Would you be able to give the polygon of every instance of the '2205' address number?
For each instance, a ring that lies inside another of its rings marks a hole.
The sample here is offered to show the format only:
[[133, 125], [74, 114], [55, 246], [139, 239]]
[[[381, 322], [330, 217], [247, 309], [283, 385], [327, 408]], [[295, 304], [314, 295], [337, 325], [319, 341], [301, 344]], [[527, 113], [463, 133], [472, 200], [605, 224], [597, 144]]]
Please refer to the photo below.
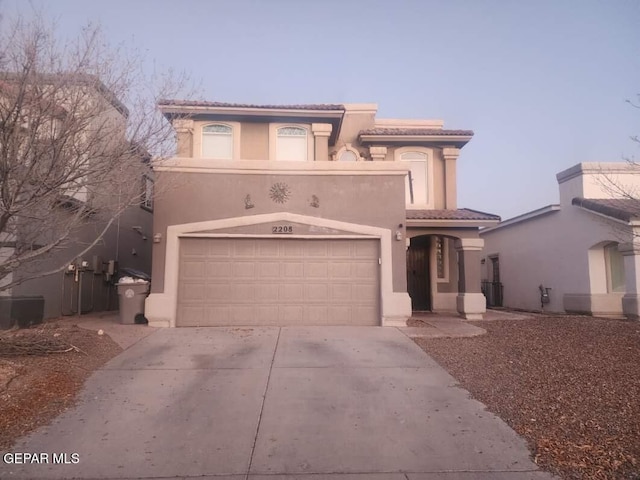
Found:
[[288, 234], [293, 233], [293, 227], [289, 225], [280, 225], [276, 226], [272, 226], [272, 233], [279, 234]]

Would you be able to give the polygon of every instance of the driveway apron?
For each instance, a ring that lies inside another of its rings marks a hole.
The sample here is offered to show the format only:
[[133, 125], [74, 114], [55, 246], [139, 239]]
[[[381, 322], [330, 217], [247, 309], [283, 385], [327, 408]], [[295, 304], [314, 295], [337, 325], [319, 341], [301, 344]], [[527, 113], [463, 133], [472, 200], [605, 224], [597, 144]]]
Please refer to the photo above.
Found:
[[[90, 377], [77, 404], [49, 425], [20, 440], [10, 452], [48, 453], [48, 462], [37, 464], [10, 464], [0, 461], [0, 478], [130, 478], [295, 479], [366, 479], [389, 480], [468, 479], [551, 479], [531, 462], [525, 442], [502, 421], [489, 412], [404, 334], [394, 328], [360, 327], [251, 328], [163, 328], [140, 341]], [[52, 463], [53, 454], [67, 453], [67, 463]]]

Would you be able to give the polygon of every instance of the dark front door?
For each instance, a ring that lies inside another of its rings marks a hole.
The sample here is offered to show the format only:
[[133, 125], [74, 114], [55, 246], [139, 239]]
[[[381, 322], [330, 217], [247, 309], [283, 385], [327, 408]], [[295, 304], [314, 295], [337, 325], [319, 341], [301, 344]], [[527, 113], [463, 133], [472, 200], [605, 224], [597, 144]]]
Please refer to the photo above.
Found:
[[413, 311], [424, 310], [431, 310], [431, 293], [429, 269], [429, 261], [430, 241], [430, 237], [418, 237], [412, 239], [409, 249], [407, 251], [407, 287], [411, 299]]

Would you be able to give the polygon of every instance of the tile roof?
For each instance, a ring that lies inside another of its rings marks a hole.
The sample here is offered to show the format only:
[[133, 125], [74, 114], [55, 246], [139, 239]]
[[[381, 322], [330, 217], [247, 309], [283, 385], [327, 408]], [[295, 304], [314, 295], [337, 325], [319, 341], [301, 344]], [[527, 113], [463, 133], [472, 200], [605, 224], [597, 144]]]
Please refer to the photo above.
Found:
[[579, 197], [572, 198], [572, 204], [607, 216], [627, 222], [640, 217], [640, 199], [626, 198], [621, 199], [617, 198], [609, 199], [591, 199]]
[[406, 218], [410, 220], [489, 220], [500, 221], [500, 216], [465, 208], [461, 209], [445, 209], [423, 210], [406, 210]]
[[358, 135], [396, 135], [400, 136], [407, 135], [430, 135], [453, 136], [473, 136], [474, 132], [470, 130], [451, 130], [427, 128], [382, 128], [378, 127], [378, 128], [369, 129], [360, 131]]
[[304, 104], [282, 105], [270, 105], [248, 104], [207, 101], [178, 100], [170, 99], [163, 99], [158, 102], [160, 106], [174, 106], [197, 107], [241, 108], [264, 109], [308, 110], [325, 110], [329, 111], [334, 110], [345, 110], [345, 107], [341, 104]]

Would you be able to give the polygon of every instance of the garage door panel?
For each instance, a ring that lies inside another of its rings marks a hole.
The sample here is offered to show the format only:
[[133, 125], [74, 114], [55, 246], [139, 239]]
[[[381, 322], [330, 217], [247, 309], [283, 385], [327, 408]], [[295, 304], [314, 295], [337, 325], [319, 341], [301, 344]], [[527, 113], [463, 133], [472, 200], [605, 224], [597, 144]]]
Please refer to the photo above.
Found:
[[317, 257], [328, 258], [328, 244], [325, 242], [308, 242], [304, 244], [305, 254], [306, 257]]
[[231, 292], [232, 288], [230, 284], [217, 283], [208, 283], [206, 287], [207, 300], [217, 302], [223, 302], [231, 296]]
[[234, 257], [239, 258], [255, 258], [256, 254], [256, 240], [248, 240], [250, 241], [234, 242], [233, 247]]
[[340, 258], [347, 259], [352, 257], [352, 246], [351, 242], [339, 241], [329, 241], [329, 256], [332, 258]]
[[294, 239], [288, 238], [248, 239], [240, 238], [229, 239], [185, 238], [180, 240], [180, 259], [177, 325], [379, 325], [379, 288], [378, 241], [353, 239]]
[[259, 319], [261, 324], [266, 325], [278, 325], [279, 315], [279, 305], [268, 305], [260, 304], [256, 306], [255, 311], [256, 319]]
[[233, 264], [233, 276], [237, 278], [254, 278], [256, 275], [256, 264], [252, 261], [248, 262], [240, 261]]
[[373, 242], [356, 242], [351, 245], [354, 249], [354, 258], [371, 258], [378, 257], [378, 246]]
[[305, 324], [316, 325], [323, 325], [327, 324], [329, 313], [327, 305], [310, 305], [305, 308], [304, 319], [303, 319]]
[[351, 306], [347, 305], [328, 305], [328, 314], [327, 325], [344, 325], [348, 323], [352, 317], [352, 311]]
[[281, 250], [282, 256], [287, 257], [304, 258], [304, 252], [303, 243], [297, 240], [292, 240], [290, 241], [286, 241], [281, 244]]
[[253, 283], [240, 283], [234, 285], [230, 290], [229, 301], [233, 303], [242, 304], [249, 302], [254, 303], [256, 299], [255, 291], [256, 287]]
[[334, 283], [330, 285], [329, 297], [329, 301], [331, 302], [350, 303], [352, 300], [352, 293], [350, 284], [340, 283]]
[[370, 285], [356, 284], [351, 286], [353, 298], [355, 301], [354, 303], [358, 305], [361, 304], [370, 304], [374, 303], [377, 298], [377, 294], [371, 290]]
[[207, 288], [206, 284], [202, 283], [197, 283], [187, 282], [189, 283], [184, 283], [179, 287], [182, 298], [189, 302], [204, 302], [207, 298]]
[[304, 299], [309, 302], [319, 302], [326, 303], [329, 298], [329, 284], [325, 283], [315, 283], [311, 284], [305, 284], [304, 289]]
[[266, 279], [268, 278], [277, 280], [280, 275], [280, 263], [273, 261], [265, 261], [258, 264], [258, 277], [261, 279]]
[[327, 279], [329, 274], [329, 267], [326, 262], [319, 262], [307, 261], [304, 266], [304, 277], [311, 279]]
[[329, 265], [330, 271], [330, 278], [336, 280], [343, 279], [347, 279], [352, 277], [352, 263], [348, 261], [334, 261]]
[[270, 258], [279, 257], [279, 243], [275, 240], [263, 240], [265, 241], [258, 242], [258, 246], [257, 251], [258, 257]]
[[297, 303], [304, 298], [304, 286], [299, 283], [290, 283], [286, 284], [279, 285], [278, 298], [281, 302], [293, 302]]
[[298, 278], [300, 279], [304, 277], [304, 263], [301, 261], [294, 261], [288, 260], [281, 264], [282, 266], [282, 275], [283, 279], [287, 279]]
[[[206, 261], [206, 273], [207, 277], [220, 278], [227, 278], [232, 276], [233, 268], [233, 264], [229, 261], [222, 262], [218, 261]], [[189, 278], [187, 272], [182, 273], [182, 266], [181, 269], [181, 278]]]
[[365, 279], [370, 281], [368, 282], [375, 282], [378, 270], [378, 265], [370, 262], [354, 262], [352, 265], [352, 277], [359, 279]]
[[195, 326], [202, 325], [206, 324], [206, 313], [208, 313], [208, 309], [205, 309], [202, 305], [201, 307], [193, 306], [183, 306], [178, 309], [178, 314], [181, 319], [185, 319], [185, 322], [180, 322], [186, 326]]
[[205, 278], [205, 269], [206, 263], [201, 260], [195, 261], [191, 260], [185, 261], [183, 265], [184, 272], [186, 277], [191, 278]]
[[[218, 239], [214, 242], [209, 242], [203, 241], [203, 243], [206, 247], [207, 252], [207, 256], [212, 257], [232, 257], [232, 252], [231, 248], [232, 246], [231, 241], [227, 239]], [[191, 250], [191, 244], [188, 249]]]
[[279, 312], [280, 318], [283, 323], [287, 325], [292, 325], [301, 324], [304, 317], [304, 309], [302, 305], [289, 305], [287, 306], [279, 306]]
[[256, 302], [263, 303], [277, 303], [279, 300], [278, 296], [279, 286], [276, 284], [270, 283], [268, 284], [259, 284], [255, 285], [255, 298]]

